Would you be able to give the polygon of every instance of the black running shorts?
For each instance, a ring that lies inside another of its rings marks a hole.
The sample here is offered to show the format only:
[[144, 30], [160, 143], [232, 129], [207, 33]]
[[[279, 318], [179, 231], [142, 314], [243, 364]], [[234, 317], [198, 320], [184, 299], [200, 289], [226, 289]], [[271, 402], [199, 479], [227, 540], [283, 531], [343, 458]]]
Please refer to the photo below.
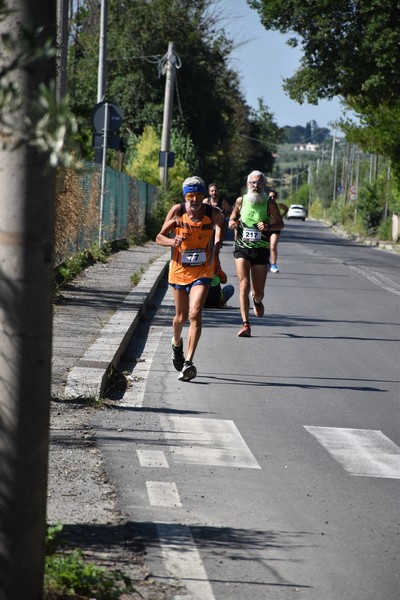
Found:
[[235, 244], [234, 250], [233, 254], [234, 254], [235, 259], [242, 258], [248, 261], [253, 265], [269, 265], [270, 249], [268, 248], [254, 248], [250, 249], [246, 248], [242, 248]]

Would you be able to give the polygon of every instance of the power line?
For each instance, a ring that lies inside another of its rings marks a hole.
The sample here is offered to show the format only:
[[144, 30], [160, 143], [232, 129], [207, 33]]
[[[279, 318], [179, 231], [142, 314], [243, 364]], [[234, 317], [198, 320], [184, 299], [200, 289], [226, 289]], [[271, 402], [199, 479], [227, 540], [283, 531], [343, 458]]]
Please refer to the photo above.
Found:
[[181, 104], [180, 99], [179, 89], [178, 85], [177, 76], [176, 74], [175, 80], [175, 84], [176, 94], [179, 112], [182, 119], [183, 122], [184, 120], [184, 118]]
[[241, 137], [252, 140], [257, 142], [268, 146], [268, 142], [264, 141], [266, 140], [261, 140], [253, 137], [238, 133], [240, 134], [237, 134]]

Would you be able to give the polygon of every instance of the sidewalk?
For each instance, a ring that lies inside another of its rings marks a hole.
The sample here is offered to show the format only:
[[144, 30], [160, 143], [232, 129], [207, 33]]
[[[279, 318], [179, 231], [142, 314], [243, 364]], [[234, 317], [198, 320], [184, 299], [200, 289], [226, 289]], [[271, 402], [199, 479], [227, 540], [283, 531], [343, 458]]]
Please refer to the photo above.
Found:
[[[52, 374], [52, 396], [60, 398], [99, 398], [104, 390], [109, 366], [116, 366], [138, 323], [141, 315], [144, 311], [167, 267], [170, 253], [153, 242], [149, 242], [144, 246], [139, 246], [124, 250], [110, 256], [106, 263], [97, 263], [84, 271], [63, 290], [61, 297], [54, 308]], [[130, 282], [133, 274], [141, 277], [139, 283], [135, 286]]]

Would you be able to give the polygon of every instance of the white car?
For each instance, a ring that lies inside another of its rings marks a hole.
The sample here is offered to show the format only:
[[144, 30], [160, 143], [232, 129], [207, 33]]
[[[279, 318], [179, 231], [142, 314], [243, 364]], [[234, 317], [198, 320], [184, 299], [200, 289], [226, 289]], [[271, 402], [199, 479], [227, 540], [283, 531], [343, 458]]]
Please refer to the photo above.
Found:
[[305, 221], [307, 214], [307, 212], [303, 205], [296, 204], [292, 204], [289, 208], [287, 215], [286, 215], [288, 220], [293, 219], [300, 219], [304, 221]]

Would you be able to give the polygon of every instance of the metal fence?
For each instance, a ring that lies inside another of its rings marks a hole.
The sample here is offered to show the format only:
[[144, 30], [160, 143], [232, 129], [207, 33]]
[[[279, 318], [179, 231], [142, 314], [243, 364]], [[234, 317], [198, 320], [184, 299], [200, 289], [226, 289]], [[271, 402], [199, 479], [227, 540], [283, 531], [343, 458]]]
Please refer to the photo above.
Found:
[[[58, 177], [58, 189], [56, 201], [56, 264], [60, 264], [67, 258], [99, 244], [101, 181], [101, 166], [93, 163], [82, 162], [78, 169], [61, 171]], [[126, 239], [139, 235], [145, 231], [146, 220], [159, 199], [159, 191], [156, 187], [108, 167], [105, 173], [102, 224], [101, 230], [103, 242]]]

